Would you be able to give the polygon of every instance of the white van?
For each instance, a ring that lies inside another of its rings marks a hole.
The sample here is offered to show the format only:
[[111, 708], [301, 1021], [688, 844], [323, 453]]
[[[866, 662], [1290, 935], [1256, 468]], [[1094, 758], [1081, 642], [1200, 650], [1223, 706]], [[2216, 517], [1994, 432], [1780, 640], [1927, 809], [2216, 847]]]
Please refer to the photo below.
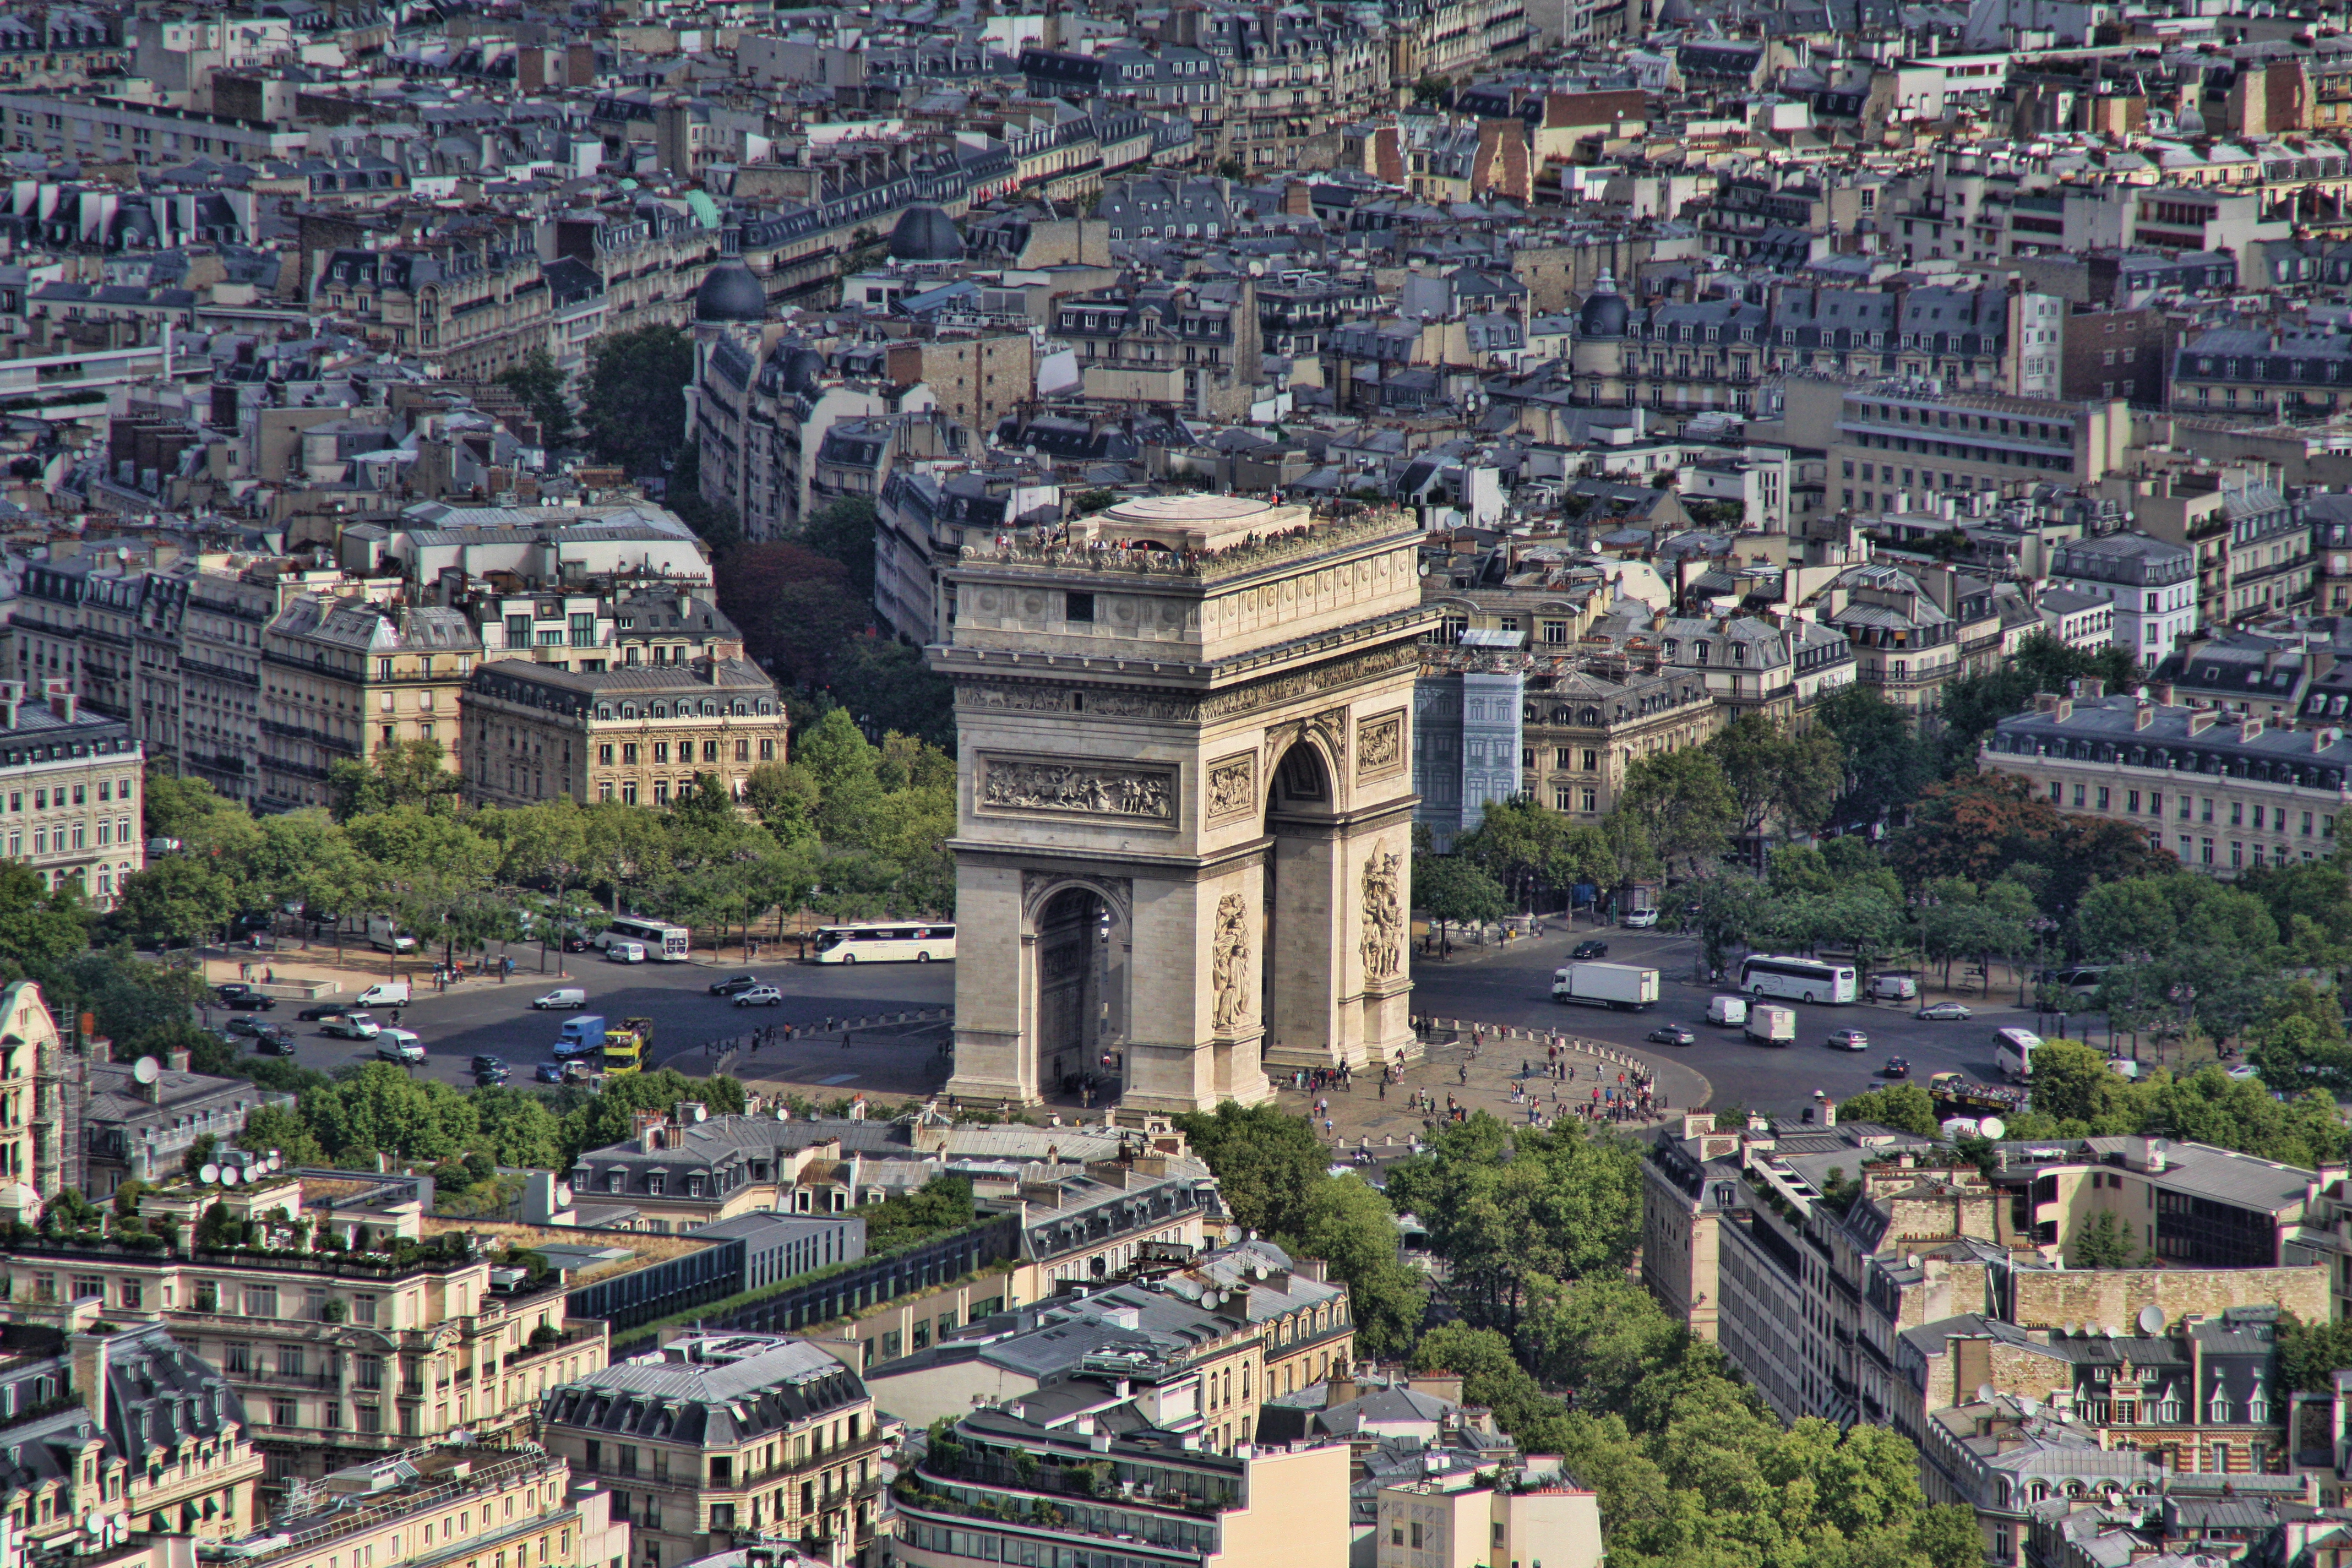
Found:
[[1744, 1026], [1747, 1021], [1749, 1005], [1748, 999], [1737, 995], [1717, 994], [1710, 999], [1706, 1020], [1713, 1025], [1727, 1026]]
[[2030, 1031], [2011, 1026], [1997, 1030], [1996, 1064], [2003, 1078], [2014, 1083], [2030, 1081], [2032, 1051], [2042, 1044], [2041, 1037]]
[[573, 1009], [584, 1007], [586, 1001], [584, 988], [562, 987], [552, 991], [547, 994], [534, 999], [530, 1005], [534, 1009], [544, 1010]]
[[1916, 999], [1918, 994], [1916, 977], [1904, 973], [1882, 973], [1872, 976], [1868, 993], [1874, 999], [1894, 1001], [1907, 1001]]
[[605, 955], [608, 962], [634, 964], [641, 964], [647, 962], [647, 949], [644, 943], [633, 941], [613, 941], [606, 945]]
[[375, 983], [360, 994], [353, 1004], [357, 1006], [405, 1006], [412, 1001], [412, 985], [406, 981]]
[[427, 1054], [419, 1035], [404, 1029], [386, 1027], [380, 1031], [374, 1043], [378, 1058], [409, 1065], [418, 1065], [426, 1061]]

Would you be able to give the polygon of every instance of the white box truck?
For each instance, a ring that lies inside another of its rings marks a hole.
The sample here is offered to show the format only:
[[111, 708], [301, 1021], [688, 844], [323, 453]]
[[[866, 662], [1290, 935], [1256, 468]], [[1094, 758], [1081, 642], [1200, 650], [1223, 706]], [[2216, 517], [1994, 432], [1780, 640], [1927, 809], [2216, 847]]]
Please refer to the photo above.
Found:
[[1796, 1030], [1797, 1017], [1794, 1009], [1760, 1003], [1750, 1006], [1745, 1030], [1746, 1037], [1750, 1042], [1785, 1047], [1792, 1044]]
[[1575, 963], [1557, 970], [1552, 991], [1553, 1000], [1610, 1006], [1621, 1010], [1641, 1010], [1655, 1003], [1659, 995], [1659, 972], [1654, 969], [1607, 963]]

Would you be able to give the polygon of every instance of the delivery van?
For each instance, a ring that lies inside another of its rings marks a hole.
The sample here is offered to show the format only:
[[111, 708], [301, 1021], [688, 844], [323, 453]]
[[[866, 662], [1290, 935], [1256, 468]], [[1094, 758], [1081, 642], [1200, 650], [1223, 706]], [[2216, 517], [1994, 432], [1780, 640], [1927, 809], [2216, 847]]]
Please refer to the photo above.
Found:
[[354, 1005], [361, 1007], [376, 1006], [405, 1006], [412, 1002], [412, 986], [407, 981], [375, 983], [357, 995]]
[[559, 1061], [602, 1054], [606, 1031], [606, 1021], [603, 1016], [583, 1014], [566, 1021], [562, 1029], [552, 1053]]
[[1749, 1005], [1748, 999], [1738, 995], [1717, 994], [1710, 999], [1706, 1018], [1710, 1024], [1726, 1026], [1744, 1026], [1748, 1018]]
[[585, 1007], [585, 988], [572, 987], [561, 987], [533, 1000], [530, 1005], [538, 1010], [561, 1010]]

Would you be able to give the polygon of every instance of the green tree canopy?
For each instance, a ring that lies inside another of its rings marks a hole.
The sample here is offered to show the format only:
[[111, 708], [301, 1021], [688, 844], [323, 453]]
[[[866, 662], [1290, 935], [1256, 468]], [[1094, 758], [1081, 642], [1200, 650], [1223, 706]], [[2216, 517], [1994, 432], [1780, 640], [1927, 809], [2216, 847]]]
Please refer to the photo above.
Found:
[[582, 388], [586, 441], [601, 460], [621, 466], [633, 477], [667, 475], [685, 441], [686, 408], [684, 390], [694, 375], [693, 346], [688, 335], [675, 327], [656, 324], [599, 336], [589, 344]]

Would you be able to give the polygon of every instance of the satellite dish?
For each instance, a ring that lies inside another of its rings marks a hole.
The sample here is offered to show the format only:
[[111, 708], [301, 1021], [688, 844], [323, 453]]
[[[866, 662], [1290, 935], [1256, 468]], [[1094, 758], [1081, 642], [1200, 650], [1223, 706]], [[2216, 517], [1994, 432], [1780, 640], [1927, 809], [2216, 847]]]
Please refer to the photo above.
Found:
[[2038, 1415], [2041, 1409], [2040, 1402], [2030, 1398], [2021, 1398], [2019, 1404], [2021, 1410], [2028, 1416]]
[[205, 1184], [212, 1184], [219, 1183], [222, 1178], [222, 1168], [216, 1163], [207, 1163], [202, 1166], [198, 1173], [199, 1181]]
[[1996, 1390], [1990, 1383], [1978, 1384], [1975, 1394], [1976, 1400], [1980, 1403], [1989, 1403], [1996, 1397]]
[[141, 1085], [152, 1085], [159, 1080], [162, 1069], [161, 1063], [153, 1056], [142, 1056], [133, 1063], [131, 1070], [134, 1080]]
[[242, 1173], [236, 1166], [221, 1166], [219, 1170], [219, 1182], [225, 1185], [236, 1185], [241, 1178]]
[[2165, 1326], [2166, 1318], [2162, 1309], [2151, 1304], [2142, 1308], [2137, 1315], [2137, 1326], [2142, 1333], [2151, 1335], [2159, 1333]]
[[1220, 1234], [1221, 1244], [1233, 1245], [1237, 1244], [1244, 1239], [1244, 1232], [1240, 1226], [1228, 1224]]
[[1979, 1124], [1979, 1135], [1985, 1140], [1998, 1142], [2004, 1137], [2007, 1130], [2004, 1121], [1996, 1116], [1980, 1119]]
[[694, 1120], [698, 1122], [708, 1121], [708, 1112], [706, 1108], [700, 1105], [696, 1105]]
[[110, 1529], [119, 1535], [127, 1532], [129, 1528], [128, 1513], [117, 1512], [109, 1521]]
[[2120, 1331], [2116, 1325], [2112, 1324], [2103, 1325], [2103, 1332], [2105, 1337], [2111, 1340], [2119, 1336]]
[[82, 1525], [84, 1530], [94, 1536], [100, 1533], [102, 1526], [102, 1517], [93, 1510], [83, 1516]]

